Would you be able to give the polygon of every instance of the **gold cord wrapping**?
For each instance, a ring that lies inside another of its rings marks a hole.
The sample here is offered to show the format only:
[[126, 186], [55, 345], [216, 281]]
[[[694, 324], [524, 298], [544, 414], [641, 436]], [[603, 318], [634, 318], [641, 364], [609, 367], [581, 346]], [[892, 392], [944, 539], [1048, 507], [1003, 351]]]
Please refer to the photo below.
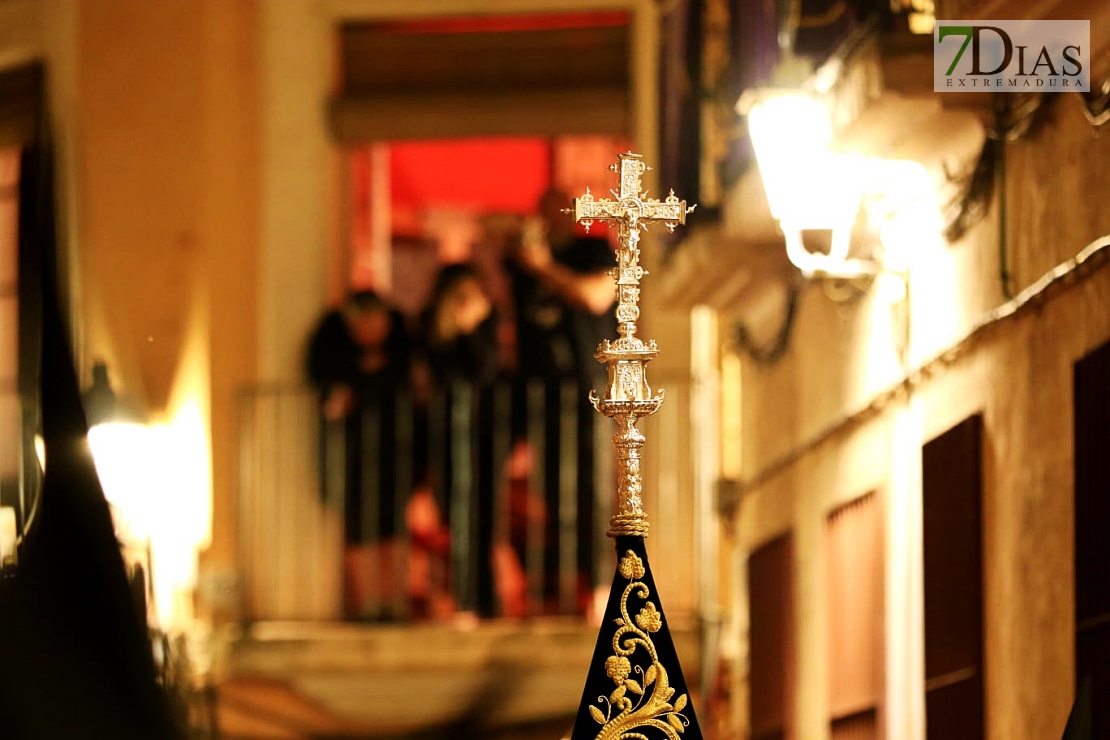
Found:
[[649, 523], [646, 514], [641, 512], [632, 514], [617, 514], [611, 517], [608, 536], [613, 538], [625, 536], [638, 537], [648, 537]]

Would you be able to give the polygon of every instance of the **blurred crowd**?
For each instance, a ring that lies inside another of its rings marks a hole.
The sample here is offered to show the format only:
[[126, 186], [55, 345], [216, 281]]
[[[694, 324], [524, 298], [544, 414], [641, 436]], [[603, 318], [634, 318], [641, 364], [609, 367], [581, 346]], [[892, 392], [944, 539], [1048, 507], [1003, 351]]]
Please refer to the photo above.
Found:
[[[535, 216], [486, 235], [480, 248], [497, 254], [499, 276], [508, 287], [506, 302], [492, 296], [487, 275], [470, 261], [441, 265], [422, 310], [406, 316], [389, 296], [365, 289], [350, 294], [341, 306], [324, 314], [309, 341], [306, 366], [308, 382], [318, 391], [325, 432], [322, 439], [324, 491], [343, 491], [346, 547], [346, 609], [349, 619], [389, 618], [388, 604], [404, 603], [409, 616], [443, 617], [464, 606], [482, 616], [519, 616], [566, 611], [566, 562], [572, 548], [575, 611], [585, 611], [592, 588], [596, 416], [587, 395], [605, 379], [605, 368], [593, 358], [599, 342], [616, 336], [613, 250], [606, 238], [581, 234], [564, 210], [571, 199], [555, 190], [543, 194]], [[538, 535], [542, 554], [542, 586], [530, 600], [523, 568]], [[560, 535], [558, 516], [567, 509], [568, 464], [577, 522], [575, 543]], [[460, 543], [476, 567], [467, 576], [473, 603], [460, 605], [458, 588]], [[494, 394], [510, 398], [510, 414], [496, 414]], [[451, 410], [461, 405], [468, 412], [463, 435]], [[497, 537], [496, 521], [509, 523]], [[509, 441], [507, 445], [494, 444], [495, 434]], [[536, 449], [537, 429], [544, 449]]]

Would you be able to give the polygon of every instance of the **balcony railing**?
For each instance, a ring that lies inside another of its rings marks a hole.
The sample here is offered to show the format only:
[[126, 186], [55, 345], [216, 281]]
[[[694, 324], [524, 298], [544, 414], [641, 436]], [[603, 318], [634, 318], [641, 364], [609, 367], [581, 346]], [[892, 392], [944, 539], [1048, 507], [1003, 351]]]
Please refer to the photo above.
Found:
[[[311, 389], [291, 386], [258, 387], [240, 394], [238, 407], [240, 436], [239, 545], [244, 620], [371, 618], [407, 619], [465, 611], [485, 616], [581, 615], [589, 610], [596, 587], [609, 584], [613, 566], [612, 542], [605, 536], [615, 494], [611, 422], [590, 409], [578, 384], [531, 381], [477, 389], [460, 383], [420, 402], [402, 390], [367, 405], [355, 423], [321, 421], [318, 398]], [[683, 488], [677, 467], [648, 466], [644, 489], [656, 491], [667, 484], [659, 515], [673, 511]], [[666, 382], [669, 400], [664, 413], [678, 417], [691, 384]], [[670, 461], [683, 454], [679, 439], [662, 439], [649, 430], [649, 445], [660, 445], [659, 458]], [[351, 573], [358, 574], [357, 599], [350, 592]], [[669, 533], [670, 547], [680, 546], [676, 532]]]

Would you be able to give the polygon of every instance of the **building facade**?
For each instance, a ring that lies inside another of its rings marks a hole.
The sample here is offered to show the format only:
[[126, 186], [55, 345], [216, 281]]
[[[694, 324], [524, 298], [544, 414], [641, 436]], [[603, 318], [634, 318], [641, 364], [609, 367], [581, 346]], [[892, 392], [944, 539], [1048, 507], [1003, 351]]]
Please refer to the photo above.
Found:
[[[1106, 9], [1099, 4], [936, 3], [935, 18], [991, 19], [996, 17], [1091, 19], [1092, 94], [964, 96], [932, 94], [930, 46], [896, 42], [884, 31], [870, 52], [861, 44], [841, 69], [841, 86], [828, 95], [838, 120], [833, 148], [904, 167], [889, 182], [871, 173], [870, 188], [900, 201], [852, 233], [852, 257], [876, 258], [884, 267], [876, 278], [806, 276], [762, 262], [775, 249], [783, 250], [755, 167], [731, 187], [718, 231], [689, 242], [665, 278], [671, 297], [687, 295], [716, 308], [724, 394], [721, 603], [728, 617], [723, 645], [731, 666], [731, 737], [1061, 738], [1078, 691], [1094, 666], [1107, 662], [1098, 631], [1107, 603], [1095, 594], [1105, 590], [1105, 404], [1093, 389], [1100, 383], [1110, 338], [1110, 274], [1104, 264], [1110, 218], [1102, 206], [1110, 188], [1102, 163], [1109, 152], [1099, 128], [1106, 121], [1097, 91], [1109, 68]], [[989, 158], [987, 192], [972, 192], [967, 175]], [[823, 176], [814, 164], [801, 163], [796, 187]], [[959, 210], [977, 199], [977, 217], [950, 228]], [[1106, 704], [1105, 686], [1093, 668], [1094, 705]], [[853, 173], [840, 170], [824, 193], [846, 186]], [[748, 272], [736, 287], [705, 279]]]

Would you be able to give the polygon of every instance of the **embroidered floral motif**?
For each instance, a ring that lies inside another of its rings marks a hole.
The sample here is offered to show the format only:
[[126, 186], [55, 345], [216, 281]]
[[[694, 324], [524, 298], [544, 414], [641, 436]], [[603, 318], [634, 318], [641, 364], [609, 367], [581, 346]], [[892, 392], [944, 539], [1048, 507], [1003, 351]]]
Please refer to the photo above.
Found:
[[662, 624], [662, 616], [656, 609], [655, 605], [649, 601], [644, 608], [641, 609], [635, 620], [637, 625], [642, 629], [652, 633], [658, 632], [661, 628]]
[[639, 579], [643, 577], [646, 571], [641, 558], [635, 554], [632, 550], [627, 550], [625, 556], [621, 558], [619, 565], [619, 571], [622, 577], [629, 579]]
[[606, 669], [606, 674], [613, 680], [616, 685], [620, 685], [627, 679], [631, 672], [631, 666], [630, 662], [626, 657], [620, 656], [610, 656], [606, 661], [605, 665]]
[[[660, 662], [649, 633], [658, 632], [662, 627], [662, 615], [653, 602], [646, 600], [651, 595], [646, 584], [638, 580], [645, 575], [644, 561], [629, 549], [620, 561], [618, 569], [621, 576], [630, 580], [620, 598], [621, 617], [615, 620], [617, 627], [612, 643], [614, 654], [605, 660], [606, 673], [617, 687], [608, 697], [599, 696], [596, 703], [589, 706], [590, 715], [601, 727], [595, 740], [678, 740], [691, 721], [681, 711], [687, 707], [687, 694], [682, 694], [671, 702], [675, 689], [670, 686], [666, 670]], [[633, 596], [644, 603], [633, 620], [630, 616], [628, 601]], [[647, 658], [647, 665], [634, 664], [629, 658], [637, 653], [638, 648], [642, 648], [641, 657]], [[656, 730], [651, 734], [646, 734], [648, 730]]]

